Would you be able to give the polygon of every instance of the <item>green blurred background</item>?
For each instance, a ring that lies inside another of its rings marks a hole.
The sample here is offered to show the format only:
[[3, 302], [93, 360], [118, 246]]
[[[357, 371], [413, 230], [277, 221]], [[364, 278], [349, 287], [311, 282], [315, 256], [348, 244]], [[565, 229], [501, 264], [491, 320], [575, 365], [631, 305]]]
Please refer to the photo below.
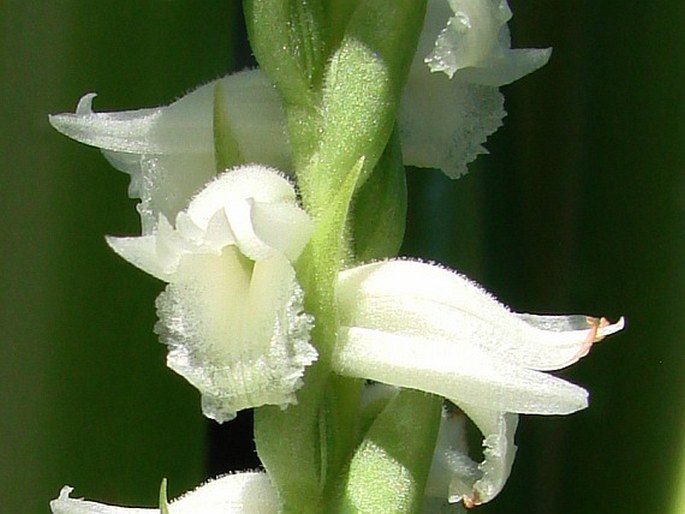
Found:
[[[454, 182], [428, 170], [410, 171], [410, 224], [404, 253], [437, 260], [467, 273], [519, 311], [576, 312], [628, 317], [628, 330], [595, 348], [591, 356], [562, 374], [592, 390], [592, 408], [567, 418], [524, 417], [518, 433], [519, 453], [511, 479], [502, 495], [481, 513], [684, 513], [675, 504], [676, 491], [684, 489], [685, 477], [677, 474], [685, 447], [685, 269], [685, 129], [685, 4], [674, 0], [649, 2], [511, 0], [515, 46], [555, 47], [549, 66], [507, 89], [507, 123], [487, 144], [493, 155], [481, 157], [469, 176]], [[128, 504], [154, 504], [160, 478], [168, 476], [173, 497], [205, 477], [208, 424], [200, 418], [198, 394], [163, 366], [165, 352], [151, 331], [155, 318], [153, 302], [162, 285], [117, 258], [105, 245], [103, 234], [132, 234], [139, 228], [133, 201], [126, 199], [127, 177], [110, 169], [97, 150], [73, 143], [49, 128], [46, 114], [72, 110], [82, 93], [98, 91], [97, 111], [166, 104], [192, 87], [242, 65], [248, 57], [238, 54], [242, 35], [236, 0], [0, 0], [0, 480], [0, 513], [48, 513], [47, 503], [66, 482], [80, 495]]]

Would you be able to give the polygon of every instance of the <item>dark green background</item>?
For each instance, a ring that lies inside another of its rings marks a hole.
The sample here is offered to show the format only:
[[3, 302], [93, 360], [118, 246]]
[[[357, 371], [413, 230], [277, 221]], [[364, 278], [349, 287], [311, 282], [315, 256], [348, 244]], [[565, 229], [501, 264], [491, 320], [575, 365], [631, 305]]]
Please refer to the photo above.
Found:
[[[481, 512], [544, 514], [670, 512], [685, 423], [684, 269], [685, 170], [685, 6], [676, 0], [646, 2], [512, 0], [515, 46], [554, 46], [553, 58], [546, 68], [506, 89], [509, 117], [471, 174], [455, 182], [425, 170], [411, 172], [410, 230], [404, 253], [442, 261], [476, 279], [518, 311], [577, 312], [628, 317], [628, 330], [597, 346], [590, 357], [562, 374], [592, 390], [592, 408], [567, 418], [525, 417], [518, 432], [519, 454], [505, 493]], [[46, 113], [72, 110], [82, 93], [98, 91], [97, 111], [166, 104], [198, 83], [213, 79], [233, 68], [236, 36], [235, 0], [0, 1], [0, 437], [0, 511], [15, 514], [47, 513], [47, 502], [67, 482], [81, 495], [129, 504], [153, 504], [161, 476], [169, 477], [172, 497], [197, 483], [204, 475], [206, 425], [200, 416], [198, 394], [164, 366], [164, 350], [150, 331], [155, 319], [153, 301], [162, 285], [117, 258], [105, 245], [103, 234], [135, 234], [139, 219], [126, 195], [127, 177], [110, 169], [96, 150], [73, 143], [49, 128]]]

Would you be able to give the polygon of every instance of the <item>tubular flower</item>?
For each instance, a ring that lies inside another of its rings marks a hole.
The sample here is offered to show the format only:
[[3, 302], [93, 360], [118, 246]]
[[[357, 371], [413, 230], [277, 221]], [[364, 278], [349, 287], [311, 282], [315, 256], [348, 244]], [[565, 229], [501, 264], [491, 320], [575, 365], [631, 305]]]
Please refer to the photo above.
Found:
[[[80, 142], [99, 147], [112, 166], [132, 176], [128, 195], [141, 199], [138, 209], [144, 235], [152, 232], [161, 213], [171, 220], [195, 193], [223, 167], [215, 151], [218, 123], [234, 152], [232, 164], [257, 162], [283, 170], [291, 170], [291, 153], [281, 99], [265, 73], [256, 69], [233, 74], [200, 87], [168, 106], [123, 112], [97, 113], [92, 111], [93, 92], [82, 97], [75, 112], [50, 116], [50, 123], [60, 132]], [[453, 179], [465, 174], [467, 164], [486, 151], [481, 144], [502, 125], [504, 99], [497, 87], [510, 83], [543, 66], [551, 54], [551, 49], [511, 49], [507, 23], [512, 15], [506, 0], [429, 0], [423, 28], [398, 111], [398, 124], [405, 165], [440, 169]]]
[[543, 66], [549, 60], [551, 49], [510, 49], [510, 33], [506, 24], [512, 14], [505, 0], [429, 0], [423, 29], [401, 102], [398, 120], [405, 164], [414, 166], [440, 169], [454, 179], [466, 173], [466, 165], [486, 150], [482, 146], [486, 139], [500, 127], [504, 116], [503, 97], [497, 87], [510, 83]]
[[[224, 131], [230, 133], [237, 161], [231, 164], [256, 162], [286, 170], [290, 168], [290, 156], [280, 98], [271, 83], [261, 71], [251, 70], [234, 74], [200, 87], [168, 106], [120, 112], [98, 113], [92, 110], [93, 93], [83, 96], [79, 102], [75, 112], [49, 116], [50, 124], [60, 132], [80, 142], [100, 148], [107, 159], [114, 167], [130, 175], [129, 196], [142, 199], [137, 208], [141, 217], [143, 235], [151, 233], [156, 225], [159, 213], [172, 220], [187, 204], [188, 200], [204, 186], [224, 165], [217, 166], [214, 143], [216, 118], [226, 121]], [[276, 145], [264, 145], [265, 141], [283, 141]]]
[[[279, 506], [277, 496], [266, 474], [257, 472], [247, 472], [219, 477], [173, 501], [167, 507], [168, 514], [277, 514]], [[80, 499], [70, 498], [72, 487], [64, 486], [58, 498], [49, 503], [53, 514], [160, 514], [160, 508], [130, 508], [113, 506]]]
[[291, 184], [272, 169], [254, 165], [232, 170], [220, 176], [204, 188], [176, 218], [173, 227], [162, 214], [155, 229], [149, 235], [125, 238], [110, 237], [106, 240], [115, 252], [142, 270], [169, 284], [157, 300], [158, 323], [155, 328], [162, 342], [169, 346], [168, 366], [183, 376], [202, 393], [203, 414], [220, 422], [231, 419], [237, 410], [268, 404], [285, 405], [295, 402], [294, 391], [299, 387], [304, 369], [316, 359], [317, 353], [308, 341], [313, 319], [303, 312], [303, 293], [296, 280], [292, 263], [301, 253], [313, 230], [313, 223], [306, 213], [297, 206], [295, 192]]
[[450, 454], [448, 495], [451, 502], [463, 500], [466, 506], [488, 502], [501, 490], [509, 474], [515, 451], [514, 438], [518, 414], [569, 414], [586, 407], [588, 394], [585, 389], [542, 372], [566, 367], [587, 354], [593, 343], [624, 328], [623, 318], [615, 324], [585, 316], [544, 316], [514, 313], [464, 276], [436, 266], [412, 261], [387, 261], [360, 266], [340, 273], [337, 292], [341, 327], [333, 361], [335, 370], [341, 374], [424, 391], [444, 397], [462, 410], [484, 435], [484, 461], [478, 466], [469, 464], [465, 458], [453, 458], [463, 453], [458, 445], [442, 449]]

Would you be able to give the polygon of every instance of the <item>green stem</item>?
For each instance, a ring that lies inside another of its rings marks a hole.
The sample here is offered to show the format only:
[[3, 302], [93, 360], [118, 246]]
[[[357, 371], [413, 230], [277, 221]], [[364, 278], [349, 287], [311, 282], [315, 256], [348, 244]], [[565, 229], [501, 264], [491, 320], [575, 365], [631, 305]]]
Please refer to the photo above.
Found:
[[335, 292], [337, 276], [344, 259], [352, 254], [348, 225], [349, 211], [353, 196], [374, 168], [385, 148], [393, 128], [400, 96], [422, 24], [426, 0], [358, 0], [355, 10], [345, 9], [347, 20], [344, 34], [323, 72], [324, 57], [328, 57], [325, 15], [321, 0], [246, 0], [244, 4], [251, 43], [260, 64], [276, 85], [284, 101], [295, 170], [304, 206], [316, 223], [315, 232], [296, 265], [299, 282], [305, 292], [305, 309], [316, 318], [311, 338], [319, 353], [318, 361], [305, 372], [303, 387], [298, 392], [298, 404], [283, 411], [270, 407], [255, 409], [255, 436], [258, 453], [281, 497], [284, 512], [328, 512], [335, 490], [358, 441], [358, 408], [362, 385], [360, 381], [337, 377], [331, 372], [330, 361], [336, 342], [338, 326]]

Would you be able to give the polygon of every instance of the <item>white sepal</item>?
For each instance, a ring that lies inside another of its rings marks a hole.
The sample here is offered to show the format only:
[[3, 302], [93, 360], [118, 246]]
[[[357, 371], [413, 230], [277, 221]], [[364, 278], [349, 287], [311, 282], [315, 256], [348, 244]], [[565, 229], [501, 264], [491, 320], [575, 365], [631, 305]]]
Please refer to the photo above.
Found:
[[125, 238], [108, 237], [107, 241], [118, 254], [144, 271], [168, 283], [167, 289], [157, 299], [158, 322], [155, 328], [162, 342], [169, 346], [168, 366], [183, 376], [202, 393], [203, 414], [220, 422], [231, 419], [238, 410], [268, 404], [286, 406], [296, 401], [295, 392], [300, 386], [304, 368], [317, 359], [317, 353], [308, 341], [313, 319], [303, 311], [303, 293], [296, 279], [292, 264], [302, 251], [313, 231], [313, 222], [298, 206], [293, 186], [273, 169], [252, 165], [234, 169], [220, 176], [204, 188], [176, 218], [174, 228], [163, 215], [150, 235]]
[[[169, 514], [277, 514], [279, 510], [279, 503], [274, 489], [265, 473], [253, 472], [244, 472], [225, 476], [212, 480], [168, 504]], [[50, 501], [50, 507], [53, 514], [159, 514], [160, 508], [134, 508], [113, 506], [76, 498], [69, 497], [74, 488], [65, 485], [57, 499]]]
[[160, 214], [171, 220], [186, 206], [190, 198], [216, 174], [213, 126], [214, 90], [218, 82], [223, 95], [224, 117], [228, 122], [245, 162], [258, 162], [286, 170], [290, 168], [290, 150], [287, 139], [281, 101], [275, 89], [266, 76], [260, 70], [250, 70], [231, 75], [205, 85], [186, 95], [169, 106], [120, 112], [92, 112], [93, 93], [85, 95], [80, 101], [75, 112], [50, 116], [50, 123], [60, 132], [78, 141], [100, 148], [113, 166], [131, 176], [129, 194], [142, 200], [138, 207], [144, 235], [150, 233], [156, 225]]

